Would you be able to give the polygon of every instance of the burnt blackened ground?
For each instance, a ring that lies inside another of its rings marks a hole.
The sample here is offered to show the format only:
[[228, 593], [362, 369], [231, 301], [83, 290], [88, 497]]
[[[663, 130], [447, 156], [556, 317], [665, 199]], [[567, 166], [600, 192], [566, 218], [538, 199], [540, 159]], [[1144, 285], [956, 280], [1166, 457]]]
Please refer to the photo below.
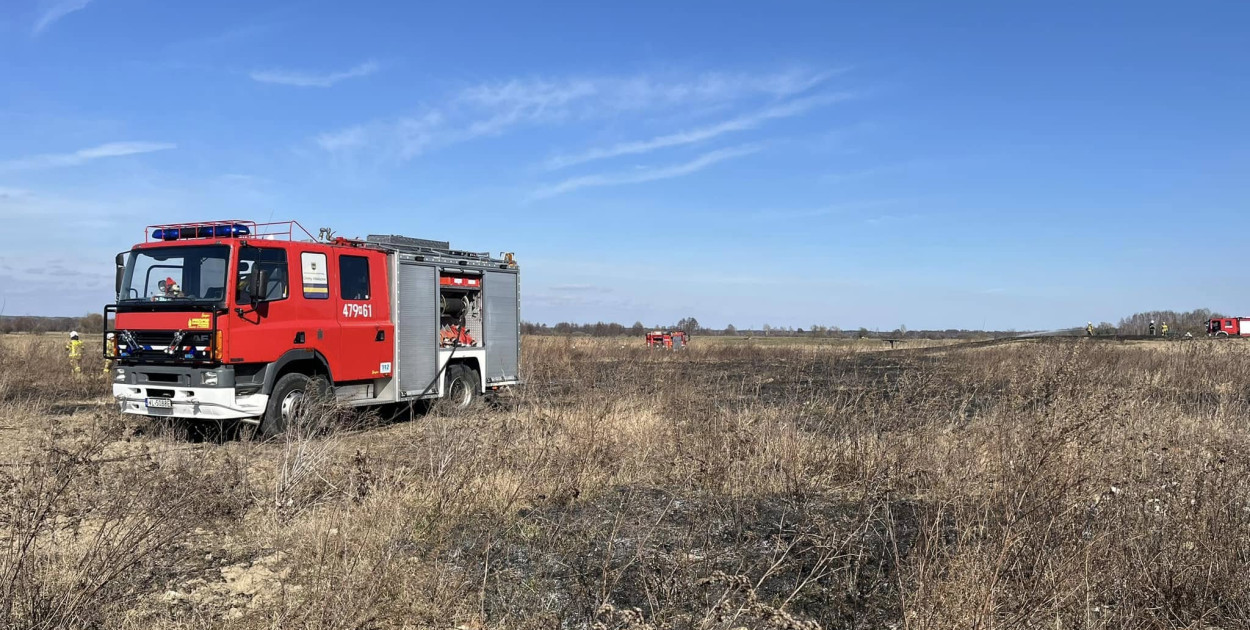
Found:
[[917, 505], [911, 501], [864, 496], [858, 500], [812, 497], [800, 500], [780, 496], [737, 499], [672, 490], [624, 487], [586, 502], [548, 502], [523, 511], [514, 525], [502, 532], [469, 527], [459, 533], [463, 542], [445, 561], [490, 558], [495, 572], [485, 599], [488, 613], [502, 618], [510, 609], [541, 610], [554, 621], [590, 623], [606, 601], [618, 608], [641, 610], [649, 620], [670, 627], [700, 627], [719, 602], [739, 608], [750, 599], [832, 628], [875, 628], [900, 617], [896, 559], [907, 554], [918, 533]]

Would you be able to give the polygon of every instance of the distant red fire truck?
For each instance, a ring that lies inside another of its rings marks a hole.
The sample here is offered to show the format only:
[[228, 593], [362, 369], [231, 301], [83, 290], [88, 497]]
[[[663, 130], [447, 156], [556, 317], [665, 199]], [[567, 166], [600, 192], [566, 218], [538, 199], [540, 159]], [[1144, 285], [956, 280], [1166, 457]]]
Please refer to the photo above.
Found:
[[1208, 321], [1208, 335], [1218, 337], [1250, 337], [1250, 317], [1238, 317], [1236, 318], [1214, 318]]
[[123, 413], [175, 418], [240, 421], [258, 426], [264, 436], [283, 432], [307, 392], [328, 389], [341, 404], [364, 406], [443, 397], [464, 408], [489, 391], [519, 384], [519, 269], [512, 256], [452, 250], [447, 242], [392, 236], [370, 236], [362, 240], [333, 237], [328, 230], [315, 238], [296, 222], [261, 223], [235, 220], [148, 226], [144, 241], [117, 257], [117, 302], [104, 308], [106, 319], [115, 318], [115, 334], [106, 339], [105, 357], [114, 360], [113, 393]]
[[654, 331], [646, 334], [646, 342], [649, 347], [655, 349], [683, 349], [687, 347], [688, 343], [688, 335], [683, 331], [677, 330], [675, 331]]

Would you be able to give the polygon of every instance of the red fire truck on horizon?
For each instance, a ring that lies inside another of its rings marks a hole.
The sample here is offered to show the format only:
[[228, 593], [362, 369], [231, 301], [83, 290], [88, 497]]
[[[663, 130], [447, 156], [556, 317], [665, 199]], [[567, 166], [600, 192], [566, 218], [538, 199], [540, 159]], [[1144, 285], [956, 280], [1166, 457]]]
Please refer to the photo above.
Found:
[[456, 406], [468, 406], [484, 393], [519, 384], [519, 268], [512, 256], [452, 250], [448, 243], [396, 236], [370, 236], [364, 239], [314, 237], [296, 222], [266, 223], [233, 220], [148, 226], [144, 241], [117, 257], [117, 302], [106, 307], [105, 318], [115, 317], [114, 335], [106, 340], [105, 356], [115, 361], [113, 392], [123, 412], [150, 416], [237, 421], [258, 425], [264, 436], [283, 432], [305, 394], [314, 388], [328, 388], [341, 403], [360, 406], [449, 397]]
[[672, 331], [657, 331], [646, 333], [646, 342], [649, 348], [676, 349], [685, 349], [688, 344], [688, 335], [683, 331], [678, 330]]
[[1231, 317], [1227, 318], [1213, 318], [1208, 321], [1208, 335], [1218, 337], [1250, 337], [1250, 317]]

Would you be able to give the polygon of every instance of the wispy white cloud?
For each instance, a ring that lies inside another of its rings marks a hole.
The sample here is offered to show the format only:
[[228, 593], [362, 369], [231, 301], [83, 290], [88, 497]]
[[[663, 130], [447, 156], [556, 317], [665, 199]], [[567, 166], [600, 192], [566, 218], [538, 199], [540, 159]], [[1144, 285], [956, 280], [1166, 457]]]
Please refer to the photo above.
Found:
[[538, 107], [549, 111], [554, 107], [580, 101], [591, 101], [614, 110], [645, 109], [731, 101], [761, 95], [782, 98], [810, 90], [845, 69], [821, 72], [794, 69], [776, 73], [754, 74], [706, 73], [692, 77], [669, 77], [650, 75], [626, 77], [587, 77], [558, 80], [544, 79], [518, 79], [475, 86], [463, 91], [459, 100], [497, 107]]
[[398, 153], [401, 158], [410, 158], [422, 153], [428, 148], [435, 145], [441, 141], [450, 141], [455, 138], [455, 133], [442, 133], [445, 120], [444, 114], [437, 110], [430, 110], [421, 115], [405, 117], [399, 119], [393, 129], [394, 137], [398, 143]]
[[[763, 74], [709, 73], [691, 76], [642, 75], [559, 78], [521, 78], [471, 85], [425, 107], [420, 116], [374, 121], [316, 135], [314, 142], [322, 149], [332, 153], [361, 152], [407, 159], [432, 148], [484, 137], [498, 136], [523, 127], [599, 120], [612, 117], [697, 108], [735, 106], [749, 102], [772, 101], [793, 97], [822, 83], [839, 70], [822, 72], [790, 70]], [[762, 112], [760, 121], [737, 121], [738, 125], [758, 124], [769, 117], [793, 116], [792, 109], [816, 106], [806, 101], [796, 104], [781, 104]], [[728, 127], [711, 135], [715, 136], [733, 130]], [[666, 142], [684, 143], [670, 137]]]
[[542, 188], [533, 193], [532, 198], [548, 198], [584, 188], [640, 183], [684, 176], [700, 171], [717, 163], [757, 152], [761, 147], [750, 145], [716, 150], [703, 154], [688, 162], [656, 168], [644, 168], [629, 172], [606, 174], [597, 174], [567, 179], [554, 185]]
[[853, 182], [871, 178], [893, 171], [900, 170], [901, 167], [897, 165], [857, 169], [828, 174], [820, 178], [824, 181], [837, 184]]
[[880, 225], [914, 221], [920, 219], [921, 215], [913, 213], [902, 215], [884, 214], [866, 218], [864, 222], [869, 225], [880, 226]]
[[39, 13], [36, 21], [32, 29], [32, 36], [37, 36], [58, 21], [68, 15], [86, 8], [93, 0], [42, 0], [39, 4]]
[[336, 131], [319, 134], [315, 139], [316, 144], [328, 152], [337, 152], [361, 146], [366, 142], [367, 134], [365, 127], [359, 125]]
[[804, 209], [782, 208], [765, 209], [747, 213], [742, 217], [754, 220], [806, 219], [837, 215], [850, 216], [864, 216], [867, 211], [917, 202], [918, 198], [893, 198], [867, 199], [840, 202], [822, 206]]
[[905, 175], [915, 172], [947, 168], [968, 162], [968, 158], [955, 156], [939, 158], [920, 158], [862, 168], [830, 173], [821, 177], [822, 181], [838, 184], [848, 183], [882, 176], [897, 175]]
[[656, 150], [706, 141], [725, 134], [753, 129], [770, 120], [798, 116], [816, 107], [854, 98], [858, 95], [852, 91], [832, 94], [801, 98], [767, 108], [760, 111], [711, 125], [651, 138], [646, 140], [621, 143], [608, 147], [594, 148], [578, 154], [558, 156], [547, 161], [547, 167], [553, 170], [597, 160], [646, 153]]
[[475, 123], [474, 127], [481, 133], [492, 133], [516, 123], [572, 118], [594, 118], [625, 112], [731, 103], [752, 97], [785, 98], [807, 91], [825, 81], [838, 71], [814, 72], [802, 70], [789, 70], [781, 72], [762, 74], [707, 73], [690, 77], [670, 77], [647, 75], [627, 77], [583, 77], [554, 80], [537, 78], [480, 84], [463, 90], [455, 100], [456, 104], [473, 106], [495, 113]]
[[360, 64], [346, 71], [317, 74], [277, 69], [263, 70], [257, 70], [250, 73], [252, 79], [259, 82], [299, 87], [330, 87], [344, 80], [368, 76], [376, 73], [380, 69], [380, 65], [375, 61], [371, 60]]
[[236, 25], [223, 30], [209, 32], [188, 38], [170, 42], [162, 49], [161, 56], [167, 64], [177, 67], [195, 66], [199, 65], [217, 67], [220, 57], [228, 51], [235, 50], [280, 31], [283, 23], [276, 21], [271, 12], [268, 16], [252, 17], [252, 21]]
[[0, 189], [0, 219], [20, 228], [27, 220], [33, 225], [40, 222], [72, 220], [77, 225], [96, 227], [116, 226], [121, 220], [136, 220], [145, 213], [151, 213], [157, 206], [155, 201], [141, 196], [126, 196], [125, 200], [90, 196], [80, 197], [18, 189]]
[[109, 143], [68, 153], [56, 154], [42, 154], [5, 161], [0, 161], [0, 171], [11, 171], [76, 166], [100, 159], [147, 153], [174, 149], [177, 145], [170, 143], [144, 142], [119, 142]]
[[313, 142], [322, 150], [338, 157], [349, 158], [359, 154], [381, 161], [401, 161], [420, 155], [432, 147], [448, 144], [465, 139], [466, 131], [446, 128], [443, 114], [435, 109], [418, 115], [407, 116], [392, 120], [356, 125], [335, 131], [321, 133], [313, 138]]

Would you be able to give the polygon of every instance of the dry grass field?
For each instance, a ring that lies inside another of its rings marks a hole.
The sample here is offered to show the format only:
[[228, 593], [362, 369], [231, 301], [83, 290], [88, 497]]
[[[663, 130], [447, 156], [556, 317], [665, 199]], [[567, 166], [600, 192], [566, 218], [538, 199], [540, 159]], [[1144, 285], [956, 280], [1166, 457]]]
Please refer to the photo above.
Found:
[[1052, 340], [973, 348], [935, 347], [885, 352], [883, 344], [699, 343], [683, 353], [648, 352], [638, 340], [525, 339], [524, 368], [529, 385], [490, 408], [455, 415], [436, 408], [405, 422], [322, 407], [284, 438], [265, 443], [199, 439], [204, 432], [150, 424], [113, 412], [97, 358], [88, 357], [82, 378], [71, 375], [56, 338], [0, 336], [0, 627], [21, 628], [909, 628], [1244, 628], [1250, 625], [1250, 347], [1239, 342], [1109, 343]]

